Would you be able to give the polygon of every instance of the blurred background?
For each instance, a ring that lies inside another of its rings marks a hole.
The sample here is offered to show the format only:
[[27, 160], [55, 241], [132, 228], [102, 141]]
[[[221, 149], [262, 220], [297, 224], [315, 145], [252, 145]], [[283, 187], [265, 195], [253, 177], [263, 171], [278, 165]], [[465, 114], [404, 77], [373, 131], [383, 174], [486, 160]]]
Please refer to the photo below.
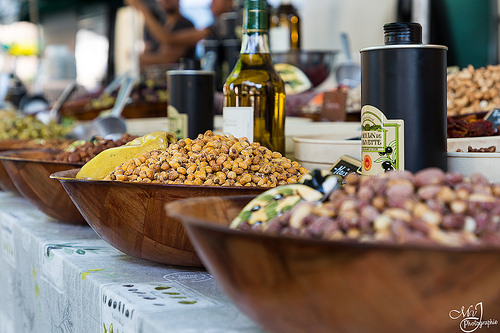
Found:
[[[144, 22], [127, 8], [121, 0], [0, 0], [0, 69], [7, 72], [14, 71], [30, 90], [43, 91], [52, 101], [70, 81], [75, 80], [84, 88], [91, 91], [108, 83], [116, 76], [132, 68], [130, 53], [139, 47], [144, 30]], [[448, 65], [461, 68], [470, 65], [477, 67], [498, 63], [499, 44], [498, 39], [498, 0], [291, 0], [301, 19], [300, 32], [302, 50], [339, 50], [334, 66], [345, 61], [345, 54], [342, 50], [340, 34], [344, 31], [349, 37], [351, 50], [354, 62], [359, 62], [359, 52], [361, 48], [383, 44], [383, 24], [395, 21], [415, 21], [422, 24], [424, 43], [440, 44], [449, 46]], [[180, 11], [187, 18], [192, 21], [195, 27], [201, 29], [215, 23], [210, 8], [211, 0], [180, 0]], [[205, 49], [201, 40], [196, 47], [196, 56], [203, 60]], [[234, 11], [238, 16], [242, 5], [242, 0], [234, 0]], [[282, 0], [267, 0], [271, 9], [279, 6]], [[155, 8], [156, 0], [147, 0], [148, 7]], [[139, 44], [133, 42], [130, 36], [137, 36]], [[335, 78], [331, 74], [326, 82], [333, 82]]]

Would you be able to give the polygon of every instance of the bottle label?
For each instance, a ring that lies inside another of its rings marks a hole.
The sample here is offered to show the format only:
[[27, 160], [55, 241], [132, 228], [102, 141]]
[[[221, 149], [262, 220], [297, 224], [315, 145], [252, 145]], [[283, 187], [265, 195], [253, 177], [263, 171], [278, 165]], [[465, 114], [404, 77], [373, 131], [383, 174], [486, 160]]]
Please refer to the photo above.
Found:
[[246, 137], [251, 143], [254, 139], [254, 109], [251, 107], [223, 107], [223, 133], [226, 135], [232, 135], [237, 138]]
[[404, 120], [400, 119], [392, 119], [388, 120], [382, 112], [374, 106], [368, 105], [363, 105], [361, 112], [361, 141], [362, 163], [362, 174], [372, 176], [393, 170], [404, 171]]
[[283, 26], [274, 27], [269, 30], [270, 48], [272, 52], [288, 52], [290, 49], [290, 28]]
[[188, 132], [188, 118], [187, 114], [183, 113], [179, 113], [177, 109], [173, 105], [168, 105], [167, 112], [167, 125], [168, 131], [173, 132], [178, 139], [183, 139], [187, 138]]

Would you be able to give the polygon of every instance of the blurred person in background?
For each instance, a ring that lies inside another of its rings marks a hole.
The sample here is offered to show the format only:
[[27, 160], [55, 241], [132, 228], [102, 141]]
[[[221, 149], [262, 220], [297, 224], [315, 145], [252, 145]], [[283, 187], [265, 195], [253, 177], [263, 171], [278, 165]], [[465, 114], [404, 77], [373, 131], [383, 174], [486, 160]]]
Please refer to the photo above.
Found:
[[220, 15], [226, 12], [234, 11], [233, 0], [212, 0], [210, 7], [214, 21], [212, 25], [203, 29], [196, 29], [192, 23], [180, 13], [179, 6], [179, 0], [157, 0], [158, 4], [165, 10], [166, 18], [164, 25], [158, 18], [152, 10], [141, 0], [125, 0], [125, 3], [137, 9], [144, 16], [145, 22], [145, 26], [149, 34], [157, 41], [158, 45], [156, 50], [150, 44], [146, 46], [145, 51], [140, 57], [140, 63], [141, 67], [156, 64], [161, 64], [178, 63], [184, 58], [195, 58], [195, 52], [196, 44], [201, 40], [209, 37], [216, 38], [220, 33]]
[[162, 10], [164, 15], [159, 15], [142, 0], [126, 0], [127, 4], [135, 8], [142, 13], [145, 19], [145, 48], [144, 53], [140, 55], [140, 63], [141, 67], [156, 64], [178, 63], [183, 58], [195, 58], [195, 46], [188, 41], [184, 43], [170, 41], [164, 38], [167, 35], [176, 33], [188, 29], [194, 29], [193, 23], [181, 14], [179, 8], [179, 0], [156, 0], [159, 9]]

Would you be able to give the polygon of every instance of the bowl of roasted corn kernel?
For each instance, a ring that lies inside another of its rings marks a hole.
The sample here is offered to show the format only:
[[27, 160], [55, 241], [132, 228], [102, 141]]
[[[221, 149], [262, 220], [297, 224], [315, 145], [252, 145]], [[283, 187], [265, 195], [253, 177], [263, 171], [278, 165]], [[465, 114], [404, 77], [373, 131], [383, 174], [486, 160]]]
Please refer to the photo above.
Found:
[[54, 173], [51, 177], [59, 180], [88, 223], [99, 236], [116, 248], [132, 256], [160, 263], [190, 266], [203, 266], [178, 219], [169, 217], [163, 208], [166, 203], [185, 198], [211, 196], [257, 195], [270, 188], [298, 182], [308, 171], [299, 164], [255, 142], [251, 144], [247, 139], [215, 134], [208, 130], [196, 138], [179, 140], [164, 132], [151, 133], [118, 149], [113, 148], [100, 154], [81, 168]]

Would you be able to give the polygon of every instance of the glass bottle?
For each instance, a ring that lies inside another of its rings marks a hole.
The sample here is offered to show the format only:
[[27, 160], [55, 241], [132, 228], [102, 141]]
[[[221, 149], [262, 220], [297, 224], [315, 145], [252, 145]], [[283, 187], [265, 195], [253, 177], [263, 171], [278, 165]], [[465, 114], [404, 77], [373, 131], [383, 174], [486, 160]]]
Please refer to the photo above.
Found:
[[270, 46], [272, 52], [283, 52], [296, 51], [300, 50], [300, 18], [297, 10], [293, 5], [290, 0], [282, 0], [279, 6], [271, 16], [270, 23]]
[[226, 80], [223, 89], [224, 98], [223, 119], [223, 130], [225, 134], [231, 134], [237, 137], [246, 137], [251, 141], [255, 141], [274, 151], [285, 153], [285, 88], [283, 80], [273, 66], [268, 45], [268, 23], [267, 4], [265, 0], [245, 0], [244, 7], [242, 30], [242, 42], [240, 56], [233, 70]]

